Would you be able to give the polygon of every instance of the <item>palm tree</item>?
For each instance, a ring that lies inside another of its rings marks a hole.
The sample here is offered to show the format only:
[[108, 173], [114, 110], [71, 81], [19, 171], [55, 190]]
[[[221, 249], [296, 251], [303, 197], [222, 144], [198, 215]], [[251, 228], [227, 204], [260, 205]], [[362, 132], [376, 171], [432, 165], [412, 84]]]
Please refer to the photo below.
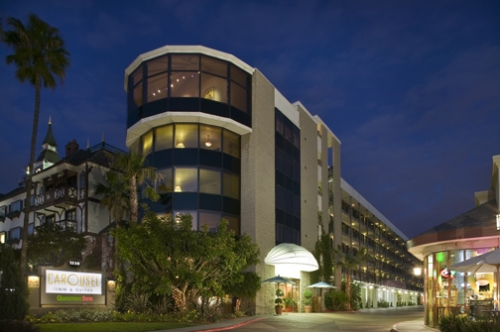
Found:
[[101, 204], [106, 206], [112, 215], [114, 221], [119, 221], [124, 219], [125, 213], [130, 212], [130, 196], [123, 181], [123, 177], [118, 173], [114, 171], [110, 171], [106, 173], [106, 181], [108, 185], [101, 183], [95, 186], [95, 194], [102, 197]]
[[[138, 209], [139, 203], [138, 196], [139, 188], [143, 187], [142, 193], [144, 197], [156, 201], [161, 197], [150, 184], [151, 181], [155, 183], [161, 179], [162, 175], [155, 172], [155, 168], [146, 166], [145, 158], [140, 154], [129, 152], [116, 155], [112, 166], [117, 170], [110, 170], [106, 176], [109, 187], [103, 184], [96, 185], [96, 193], [103, 196], [102, 204], [107, 205], [112, 214], [115, 219], [123, 215], [124, 212], [130, 212], [130, 220], [134, 222], [138, 222]], [[128, 202], [123, 201], [128, 197]]]
[[362, 248], [354, 254], [347, 254], [343, 255], [340, 247], [334, 251], [334, 255], [338, 257], [341, 256], [342, 258], [337, 262], [337, 266], [345, 269], [346, 271], [345, 292], [348, 299], [347, 306], [347, 310], [351, 310], [351, 278], [353, 270], [359, 269], [357, 268], [366, 261], [366, 249]]
[[35, 15], [31, 13], [26, 26], [19, 20], [15, 18], [8, 18], [7, 23], [13, 30], [4, 30], [0, 23], [0, 35], [3, 42], [13, 49], [14, 53], [6, 56], [7, 65], [14, 64], [17, 68], [15, 76], [23, 84], [26, 80], [35, 87], [35, 102], [29, 166], [27, 174], [27, 191], [22, 238], [22, 246], [20, 262], [21, 274], [26, 270], [26, 258], [28, 242], [28, 229], [31, 200], [32, 176], [35, 153], [40, 107], [40, 96], [42, 86], [54, 89], [56, 85], [56, 76], [62, 82], [65, 76], [65, 72], [69, 64], [69, 54], [64, 47], [64, 42], [56, 28], [52, 27]]

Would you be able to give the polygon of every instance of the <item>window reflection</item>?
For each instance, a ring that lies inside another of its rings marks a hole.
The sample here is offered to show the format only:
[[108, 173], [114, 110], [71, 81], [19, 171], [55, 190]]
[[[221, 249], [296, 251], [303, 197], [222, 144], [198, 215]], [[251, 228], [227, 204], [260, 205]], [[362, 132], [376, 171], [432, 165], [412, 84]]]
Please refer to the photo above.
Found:
[[246, 113], [247, 111], [247, 91], [240, 86], [236, 84], [233, 82], [231, 82], [231, 105]]
[[204, 56], [202, 56], [202, 60], [201, 67], [202, 71], [203, 71], [215, 74], [219, 76], [227, 77], [227, 63], [223, 61], [208, 57]]
[[220, 191], [221, 175], [220, 171], [210, 170], [204, 169], [200, 169], [200, 192], [220, 195]]
[[197, 230], [198, 228], [198, 215], [196, 210], [177, 210], [176, 212], [175, 210], [173, 214], [174, 218], [174, 222], [175, 222], [179, 223], [182, 215], [190, 215], [192, 219], [192, 228], [193, 230]]
[[198, 172], [197, 168], [191, 167], [190, 168], [186, 167], [176, 167], [175, 169], [174, 188], [174, 192], [194, 192], [198, 191]]
[[212, 232], [216, 232], [218, 226], [221, 218], [221, 214], [216, 212], [200, 211], [199, 216], [200, 214], [200, 223], [199, 221], [200, 228], [198, 229], [202, 230], [204, 225], [206, 225], [207, 226], [209, 231]]
[[201, 97], [207, 99], [227, 103], [227, 79], [222, 78], [218, 77], [208, 74], [202, 73], [201, 84], [201, 90], [202, 92]]
[[173, 72], [171, 76], [170, 86], [171, 92], [171, 97], [199, 97], [199, 73], [195, 72]]
[[231, 79], [240, 85], [245, 88], [247, 87], [247, 82], [248, 74], [242, 70], [237, 67], [233, 65], [231, 65]]
[[171, 55], [171, 60], [172, 70], [194, 70], [198, 71], [199, 69], [199, 60], [200, 56], [198, 55]]
[[157, 58], [147, 62], [148, 77], [158, 74], [162, 72], [166, 72], [168, 69], [168, 56], [162, 56], [164, 57]]
[[198, 124], [179, 124], [175, 126], [175, 148], [198, 148]]
[[148, 155], [152, 152], [153, 138], [153, 133], [154, 132], [150, 131], [149, 132], [142, 136], [142, 152], [143, 156], [147, 156]]
[[155, 142], [155, 151], [159, 151], [172, 148], [173, 146], [173, 125], [169, 125], [167, 126], [160, 127], [156, 129]]
[[149, 102], [160, 99], [168, 97], [168, 83], [167, 79], [168, 75], [166, 74], [161, 74], [148, 78], [148, 87], [147, 102]]
[[225, 172], [223, 174], [223, 195], [229, 197], [237, 199], [239, 199], [239, 176], [231, 173]]
[[168, 193], [173, 191], [172, 184], [173, 177], [172, 174], [172, 168], [168, 168], [164, 169], [160, 169], [156, 171], [163, 176], [163, 179], [159, 181], [157, 185], [157, 189], [158, 193], [162, 194], [163, 193]]
[[200, 127], [200, 148], [207, 149], [217, 151], [221, 151], [221, 129], [217, 127], [202, 125]]
[[232, 132], [225, 130], [223, 132], [223, 140], [224, 144], [223, 148], [223, 152], [231, 155], [234, 157], [239, 158], [239, 135], [236, 134]]
[[137, 107], [141, 106], [142, 105], [143, 97], [142, 98], [143, 91], [142, 82], [136, 86], [133, 90], [134, 102]]
[[236, 235], [240, 234], [240, 224], [239, 219], [237, 216], [227, 215], [223, 215], [223, 218], [228, 220], [229, 224], [228, 227], [235, 232]]

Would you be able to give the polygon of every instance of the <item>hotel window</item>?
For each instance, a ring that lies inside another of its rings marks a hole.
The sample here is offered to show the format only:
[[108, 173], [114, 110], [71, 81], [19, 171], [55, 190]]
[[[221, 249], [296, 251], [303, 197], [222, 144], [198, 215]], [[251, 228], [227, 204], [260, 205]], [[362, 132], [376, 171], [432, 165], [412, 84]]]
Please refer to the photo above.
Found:
[[172, 70], [199, 70], [199, 55], [171, 55], [171, 62]]
[[248, 112], [247, 107], [247, 90], [245, 89], [233, 82], [231, 82], [231, 105], [246, 113]]
[[34, 232], [35, 226], [34, 228], [34, 223], [30, 223], [28, 226], [28, 235], [32, 235]]
[[207, 225], [209, 231], [212, 232], [216, 232], [218, 226], [221, 218], [221, 214], [216, 212], [204, 212], [200, 211], [199, 215], [200, 219], [199, 224], [199, 230], [202, 230], [204, 225]]
[[7, 207], [5, 206], [0, 206], [0, 217], [5, 217], [7, 213], [6, 214]]
[[166, 72], [165, 74], [161, 74], [151, 77], [149, 77], [147, 81], [148, 85], [147, 92], [147, 103], [156, 100], [162, 99], [168, 97], [168, 75]]
[[223, 152], [231, 155], [234, 157], [239, 158], [239, 152], [240, 154], [239, 145], [239, 135], [236, 134], [232, 132], [225, 130], [223, 132]]
[[68, 210], [70, 211], [66, 211], [66, 220], [76, 221], [76, 210]]
[[174, 187], [174, 192], [194, 192], [198, 191], [198, 168], [177, 167], [175, 168]]
[[18, 211], [19, 213], [22, 209], [22, 203], [21, 199], [10, 204], [9, 211], [9, 212], [13, 212]]
[[6, 240], [6, 233], [4, 232], [0, 232], [0, 244], [4, 244]]
[[207, 149], [217, 151], [221, 151], [221, 129], [217, 127], [202, 125], [200, 127], [200, 148]]
[[155, 151], [159, 151], [169, 149], [173, 147], [173, 125], [169, 125], [161, 127], [160, 127], [155, 130]]
[[200, 169], [200, 192], [204, 193], [215, 194], [220, 195], [221, 190], [220, 187], [221, 179], [221, 175], [220, 171], [217, 171], [205, 169]]
[[21, 239], [21, 228], [19, 227], [18, 227], [11, 229], [9, 232], [9, 240], [17, 239]]
[[142, 105], [143, 97], [142, 98], [143, 88], [142, 80], [143, 78], [143, 67], [141, 66], [130, 76], [132, 76], [133, 84], [132, 82], [133, 90], [133, 96], [134, 104], [138, 107]]
[[198, 124], [180, 124], [175, 126], [175, 148], [198, 148]]
[[247, 81], [249, 74], [248, 74], [242, 70], [237, 67], [233, 65], [231, 65], [231, 80], [237, 83], [243, 87], [243, 88], [247, 88]]
[[225, 172], [223, 174], [223, 195], [229, 197], [236, 199], [239, 199], [239, 176], [231, 173]]
[[163, 193], [168, 193], [173, 191], [172, 188], [172, 168], [169, 168], [165, 169], [160, 169], [156, 171], [163, 176], [163, 179], [157, 184], [157, 188], [158, 193], [162, 194]]
[[85, 173], [83, 170], [80, 174], [80, 189], [82, 189], [86, 187], [86, 182]]
[[147, 156], [148, 155], [152, 152], [153, 142], [153, 131], [149, 131], [149, 132], [142, 136], [142, 152], [143, 156]]
[[172, 72], [170, 78], [170, 89], [171, 97], [199, 97], [199, 76], [200, 76], [198, 72]]
[[168, 56], [164, 56], [152, 60], [147, 62], [147, 67], [148, 77], [150, 77], [160, 73], [165, 72], [168, 70]]
[[227, 97], [227, 79], [204, 73], [201, 73], [201, 97], [203, 98], [221, 102], [226, 103], [228, 102]]
[[174, 222], [179, 223], [180, 221], [180, 215], [187, 215], [187, 214], [191, 215], [192, 219], [192, 228], [193, 230], [197, 230], [198, 228], [198, 215], [196, 210], [178, 210], [173, 212], [174, 220]]
[[226, 77], [227, 77], [227, 71], [228, 67], [226, 62], [212, 58], [204, 56], [202, 56], [201, 69], [202, 71], [214, 74], [219, 76]]
[[49, 215], [51, 216], [45, 216], [45, 223], [47, 224], [51, 224], [55, 222], [55, 216], [53, 215]]

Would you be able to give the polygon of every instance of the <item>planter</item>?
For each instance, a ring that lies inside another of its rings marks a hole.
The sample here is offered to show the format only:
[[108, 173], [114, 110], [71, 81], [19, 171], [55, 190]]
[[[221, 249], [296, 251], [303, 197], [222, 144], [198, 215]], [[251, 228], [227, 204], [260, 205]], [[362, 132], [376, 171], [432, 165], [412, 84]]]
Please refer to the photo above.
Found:
[[276, 315], [281, 315], [283, 310], [283, 307], [281, 306], [275, 306], [275, 309]]
[[312, 309], [312, 306], [308, 305], [306, 306], [304, 306], [305, 313], [311, 313]]
[[294, 311], [294, 307], [293, 306], [289, 306], [285, 308], [284, 311], [287, 312], [293, 312]]

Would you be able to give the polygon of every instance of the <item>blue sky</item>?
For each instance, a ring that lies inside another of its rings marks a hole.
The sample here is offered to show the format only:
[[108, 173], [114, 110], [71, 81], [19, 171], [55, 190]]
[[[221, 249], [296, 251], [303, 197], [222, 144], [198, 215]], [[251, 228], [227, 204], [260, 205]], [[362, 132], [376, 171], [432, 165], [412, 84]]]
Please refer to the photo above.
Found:
[[[9, 16], [25, 20], [31, 12], [60, 30], [71, 56], [71, 64], [64, 83], [53, 90], [43, 90], [38, 140], [40, 144], [46, 132], [48, 117], [52, 117], [54, 133], [62, 156], [65, 143], [75, 138], [82, 147], [99, 143], [103, 134], [108, 143], [124, 149], [126, 100], [123, 84], [125, 68], [140, 54], [165, 45], [203, 45], [232, 54], [259, 70], [292, 102], [299, 100], [314, 114], [319, 115], [342, 142], [342, 177], [410, 238], [474, 207], [474, 192], [489, 189], [492, 163], [491, 157], [500, 153], [500, 1], [189, 1], [70, 1], [60, 0], [30, 1], [18, 0], [0, 2], [0, 16], [4, 22]], [[8, 67], [2, 59], [0, 63], [0, 193], [6, 193], [15, 187], [28, 161], [34, 102], [34, 88], [14, 80], [14, 67]], [[0, 44], [0, 58], [4, 59], [11, 50]]]

